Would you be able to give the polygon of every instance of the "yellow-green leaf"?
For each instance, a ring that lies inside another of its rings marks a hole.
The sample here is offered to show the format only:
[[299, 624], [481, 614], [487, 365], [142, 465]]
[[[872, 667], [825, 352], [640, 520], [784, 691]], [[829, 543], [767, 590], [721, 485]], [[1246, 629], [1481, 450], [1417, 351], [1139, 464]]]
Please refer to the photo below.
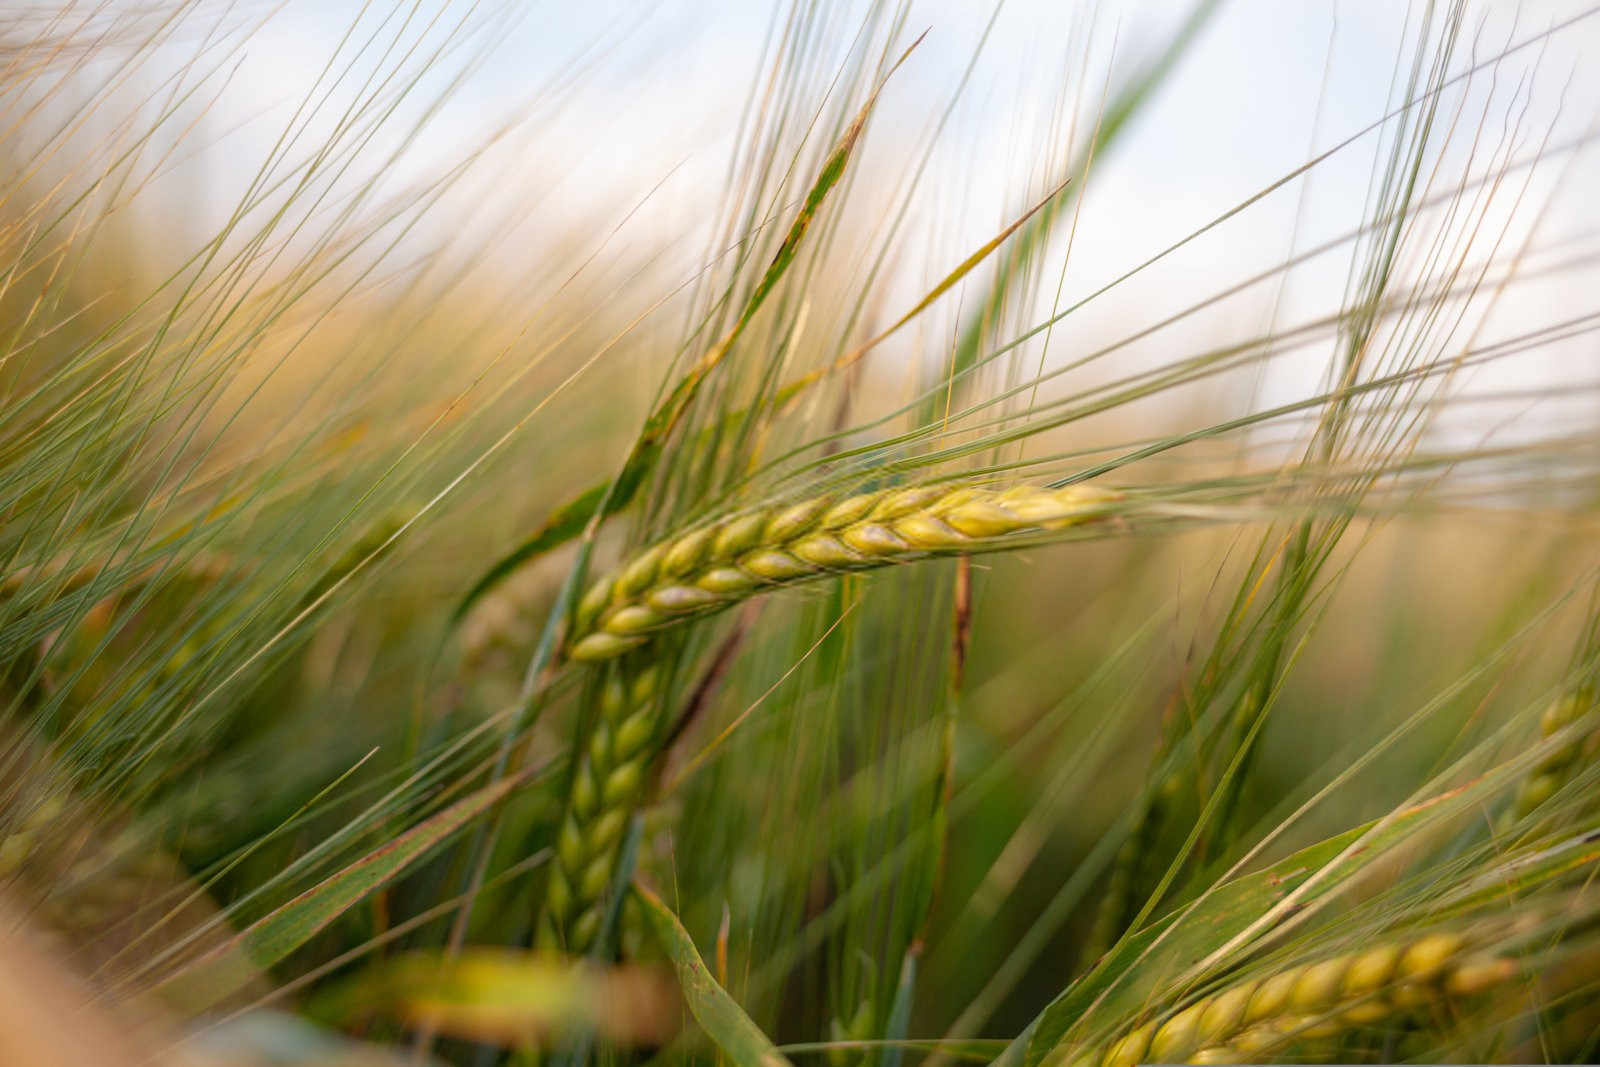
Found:
[[667, 972], [636, 966], [602, 967], [558, 955], [503, 948], [471, 947], [452, 958], [434, 951], [411, 953], [383, 963], [320, 994], [306, 1008], [313, 1017], [348, 1026], [382, 1014], [453, 1037], [508, 1047], [526, 1047], [543, 1040], [592, 1029], [614, 1046], [661, 1045], [676, 1032], [679, 1016], [678, 1000]]

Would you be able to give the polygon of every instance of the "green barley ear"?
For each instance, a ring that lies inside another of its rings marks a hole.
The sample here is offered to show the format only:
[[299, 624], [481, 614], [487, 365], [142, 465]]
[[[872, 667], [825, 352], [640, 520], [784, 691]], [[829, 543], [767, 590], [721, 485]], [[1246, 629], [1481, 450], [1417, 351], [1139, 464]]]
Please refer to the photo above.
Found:
[[1527, 773], [1501, 820], [1501, 826], [1509, 832], [1518, 821], [1527, 819], [1578, 776], [1592, 759], [1599, 736], [1593, 716], [1600, 707], [1600, 691], [1595, 680], [1600, 667], [1600, 591], [1590, 591], [1590, 602], [1583, 625], [1573, 649], [1562, 691], [1545, 706], [1538, 720], [1538, 736], [1544, 740], [1563, 733], [1570, 735], [1567, 741], [1546, 755]]
[[[1591, 731], [1564, 744], [1541, 760], [1519, 787], [1510, 812], [1513, 817], [1519, 819], [1527, 817], [1544, 804], [1582, 769], [1583, 762], [1593, 751], [1594, 733], [1590, 722]], [[1556, 698], [1541, 715], [1539, 723], [1540, 737], [1548, 738], [1581, 722], [1587, 722], [1600, 707], [1594, 691], [1588, 687], [1582, 687]]]
[[557, 832], [554, 859], [536, 932], [539, 944], [581, 954], [591, 949], [601, 928], [603, 896], [611, 883], [622, 835], [654, 758], [666, 711], [664, 681], [678, 645], [671, 635], [674, 625], [736, 603], [768, 588], [935, 555], [991, 551], [1007, 547], [1013, 535], [1059, 531], [1104, 516], [1118, 494], [1084, 484], [1055, 489], [1023, 485], [996, 490], [975, 485], [884, 490], [843, 499], [819, 498], [742, 513], [651, 546], [593, 585], [578, 603], [569, 649], [571, 659], [599, 664], [599, 679], [580, 713], [592, 726], [579, 748], [566, 810]]
[[[192, 760], [198, 753], [234, 745], [270, 723], [273, 704], [285, 698], [311, 614], [357, 573], [389, 553], [410, 512], [400, 508], [371, 520], [307, 582], [277, 573], [254, 573], [235, 555], [207, 552], [161, 574], [151, 567], [89, 609], [72, 628], [50, 643], [45, 685], [61, 678], [55, 745], [101, 751], [103, 759], [128, 752], [127, 743], [114, 740], [119, 718], [133, 709], [178, 708], [179, 719], [169, 730], [160, 761]], [[203, 698], [219, 677], [228, 677], [231, 695], [224, 712], [185, 721], [181, 709], [186, 702]], [[239, 651], [259, 648], [265, 652], [255, 663]], [[242, 659], [246, 669], [229, 670]]]
[[578, 744], [563, 814], [558, 826], [542, 905], [535, 923], [536, 946], [583, 956], [593, 948], [603, 926], [605, 899], [615, 879], [624, 836], [647, 782], [667, 713], [674, 651], [673, 642], [662, 642], [619, 657], [599, 668], [580, 709], [589, 731]]

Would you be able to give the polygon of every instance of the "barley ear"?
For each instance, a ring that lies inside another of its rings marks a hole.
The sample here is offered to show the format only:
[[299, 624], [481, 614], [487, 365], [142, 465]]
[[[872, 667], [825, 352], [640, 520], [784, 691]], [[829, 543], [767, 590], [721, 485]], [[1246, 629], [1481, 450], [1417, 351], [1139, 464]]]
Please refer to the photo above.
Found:
[[[1512, 807], [1514, 818], [1522, 818], [1531, 814], [1572, 779], [1580, 767], [1589, 738], [1578, 738], [1562, 746], [1541, 760], [1521, 783]], [[1593, 690], [1583, 688], [1569, 692], [1554, 700], [1540, 717], [1540, 737], [1548, 738], [1592, 715], [1600, 705]]]
[[581, 955], [592, 949], [602, 924], [604, 896], [612, 884], [628, 821], [642, 792], [657, 745], [665, 704], [665, 668], [671, 653], [658, 644], [630, 655], [613, 659], [597, 668], [601, 678], [591, 689], [585, 712], [592, 725], [577, 754], [536, 929], [537, 945]]
[[1332, 1036], [1450, 999], [1481, 995], [1514, 978], [1517, 966], [1509, 958], [1475, 953], [1467, 936], [1444, 932], [1301, 965], [1258, 979], [1239, 983], [1196, 1001], [1158, 1023], [1146, 1023], [1106, 1046], [1097, 1054], [1057, 1049], [1062, 1062], [1113, 1067], [1143, 1062], [1225, 1063], [1260, 1062], [1262, 1056], [1304, 1038]]
[[593, 584], [581, 600], [567, 648], [569, 659], [594, 662], [612, 659], [642, 645], [651, 636], [690, 618], [719, 610], [771, 588], [819, 578], [835, 572], [876, 567], [932, 555], [1000, 550], [1023, 534], [1057, 532], [1104, 516], [1119, 496], [1113, 491], [1082, 484], [1053, 489], [1021, 484], [998, 490], [970, 485], [896, 488], [836, 500], [823, 497], [738, 514], [651, 546]]

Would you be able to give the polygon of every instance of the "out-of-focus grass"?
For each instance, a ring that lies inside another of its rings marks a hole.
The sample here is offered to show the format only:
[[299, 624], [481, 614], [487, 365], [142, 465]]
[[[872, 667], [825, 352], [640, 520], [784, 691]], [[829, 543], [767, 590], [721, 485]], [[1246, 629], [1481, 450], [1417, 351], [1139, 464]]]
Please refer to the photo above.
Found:
[[[1585, 852], [1595, 774], [1583, 763], [1539, 817], [1507, 818], [1507, 798], [1557, 743], [1536, 740], [1542, 709], [1592, 676], [1594, 427], [1540, 427], [1541, 404], [1593, 394], [1589, 370], [1496, 393], [1484, 368], [1531, 366], [1553, 338], [1592, 342], [1590, 307], [1496, 333], [1487, 309], [1545, 254], [1593, 237], [1498, 231], [1499, 211], [1523, 212], [1520, 159], [1557, 169], [1564, 157], [1517, 124], [1521, 82], [1481, 115], [1447, 92], [1464, 63], [1462, 10], [1419, 13], [1364, 213], [1337, 227], [1351, 279], [1318, 319], [1262, 322], [1263, 292], [1292, 273], [1294, 250], [1236, 302], [1234, 277], [1169, 325], [1165, 305], [1081, 337], [1052, 276], [1091, 183], [1191, 39], [1182, 31], [1103, 90], [1085, 60], [1058, 92], [1074, 134], [1053, 130], [989, 245], [915, 230], [944, 194], [909, 161], [874, 156], [874, 93], [921, 28], [899, 7], [871, 4], [858, 20], [805, 3], [783, 11], [729, 169], [722, 217], [656, 242], [632, 240], [628, 216], [548, 220], [525, 247], [517, 217], [436, 237], [433, 227], [540, 130], [538, 106], [476, 155], [369, 172], [379, 128], [415, 136], [428, 122], [398, 105], [424, 97], [445, 110], [496, 16], [467, 8], [439, 22], [366, 14], [217, 234], [163, 228], [171, 185], [145, 184], [197, 129], [253, 24], [199, 5], [7, 24], [0, 238], [7, 273], [0, 294], [0, 657], [5, 665], [0, 867], [16, 905], [100, 994], [215, 1038], [260, 1007], [297, 1008], [382, 1045], [484, 1063], [537, 1036], [563, 1061], [660, 1043], [665, 1057], [758, 1059], [786, 1041], [847, 1065], [972, 1050], [1036, 1063], [1054, 1040], [1090, 1049], [1223, 983], [1435, 923], [1469, 924], [1551, 986], [1382, 1043], [1361, 1032], [1313, 1054], [1437, 1058], [1531, 1050], [1556, 1060], [1588, 1049], [1590, 921]], [[617, 974], [562, 985], [565, 965], [524, 959], [594, 688], [556, 646], [562, 592], [657, 538], [740, 507], [972, 472], [1038, 482], [1082, 476], [1127, 490], [1126, 507], [1073, 542], [848, 576], [761, 598], [686, 631], [661, 750], [625, 851], [652, 895], [615, 901]], [[483, 577], [566, 500], [634, 472], [637, 497], [490, 588]], [[638, 964], [648, 1010], [673, 966], [700, 1027], [628, 1027], [592, 991]], [[1379, 839], [1308, 873], [1266, 866], [1372, 821]], [[1126, 902], [1137, 926], [1096, 927], [1128, 837], [1141, 843]], [[1280, 916], [1261, 870], [1311, 899]]]

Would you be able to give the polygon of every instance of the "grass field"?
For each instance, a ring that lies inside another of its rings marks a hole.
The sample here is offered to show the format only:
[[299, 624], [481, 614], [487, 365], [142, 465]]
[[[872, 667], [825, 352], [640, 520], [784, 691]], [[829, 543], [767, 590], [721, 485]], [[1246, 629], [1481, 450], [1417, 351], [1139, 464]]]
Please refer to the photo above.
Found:
[[[0, 1060], [34, 1064], [649, 1064], [1096, 1067], [1152, 1062], [1592, 1062], [1600, 1039], [1600, 556], [1600, 369], [1592, 11], [1449, 2], [1318, 8], [1294, 40], [1270, 4], [934, 6], [869, 0], [545, 10], [516, 4], [254, 5], [185, 0], [0, 9]], [[1303, 144], [1282, 145], [1269, 71], [1306, 69]], [[1171, 173], [1150, 160], [1161, 142], [1198, 147]], [[1259, 86], [1227, 60], [1256, 49]]]

